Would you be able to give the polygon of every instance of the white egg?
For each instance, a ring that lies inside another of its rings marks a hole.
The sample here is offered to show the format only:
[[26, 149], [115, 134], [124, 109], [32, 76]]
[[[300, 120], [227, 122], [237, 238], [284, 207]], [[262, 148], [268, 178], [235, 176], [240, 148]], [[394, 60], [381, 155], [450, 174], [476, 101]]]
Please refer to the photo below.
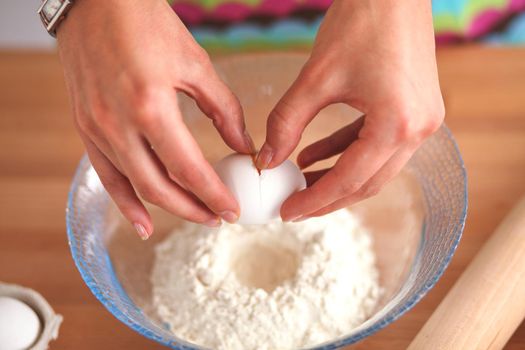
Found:
[[277, 167], [270, 169], [262, 170], [260, 174], [254, 164], [252, 157], [250, 155], [232, 154], [216, 163], [215, 168], [220, 178], [231, 191], [238, 201], [240, 208], [240, 215], [238, 223], [243, 224], [263, 224], [280, 217], [280, 209], [284, 201], [293, 193], [306, 187], [306, 181], [303, 174], [295, 164], [287, 160]]
[[28, 349], [37, 339], [40, 333], [40, 321], [35, 311], [26, 304], [16, 299], [8, 297], [0, 297], [0, 350], [21, 350]]

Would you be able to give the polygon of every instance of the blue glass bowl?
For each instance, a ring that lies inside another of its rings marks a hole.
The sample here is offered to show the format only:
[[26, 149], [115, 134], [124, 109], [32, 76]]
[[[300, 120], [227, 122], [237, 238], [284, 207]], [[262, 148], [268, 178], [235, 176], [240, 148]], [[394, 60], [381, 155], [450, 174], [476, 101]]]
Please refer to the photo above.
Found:
[[[371, 229], [384, 292], [375, 314], [358, 327], [343, 336], [325, 343], [316, 345], [310, 349], [335, 349], [359, 341], [390, 324], [414, 306], [436, 283], [452, 258], [461, 237], [467, 211], [467, 182], [465, 169], [457, 146], [449, 130], [444, 126], [425, 142], [411, 159], [400, 176], [384, 189], [379, 195], [352, 208]], [[197, 345], [178, 339], [156, 315], [151, 303], [151, 286], [149, 274], [153, 261], [155, 245], [180, 224], [179, 220], [156, 208], [151, 208], [156, 228], [155, 234], [147, 242], [142, 242], [120, 215], [106, 193], [88, 160], [84, 158], [79, 164], [69, 194], [66, 217], [68, 238], [74, 260], [86, 284], [105, 307], [118, 319], [142, 335], [174, 349], [203, 349]], [[300, 54], [255, 54], [220, 58], [215, 61], [216, 67], [222, 77], [238, 96], [244, 108], [248, 127], [258, 145], [264, 139], [266, 115], [297, 74], [307, 56]], [[188, 125], [199, 142], [205, 154], [212, 162], [230, 152], [192, 102], [181, 95], [180, 105]], [[305, 133], [299, 148], [348, 123], [359, 115], [356, 111], [340, 104], [324, 110]]]

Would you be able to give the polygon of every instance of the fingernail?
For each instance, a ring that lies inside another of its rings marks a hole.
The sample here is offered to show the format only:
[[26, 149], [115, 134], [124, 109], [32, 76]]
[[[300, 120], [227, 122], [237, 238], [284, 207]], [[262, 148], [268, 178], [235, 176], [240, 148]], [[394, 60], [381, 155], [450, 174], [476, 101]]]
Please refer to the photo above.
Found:
[[133, 225], [141, 239], [143, 240], [147, 240], [149, 237], [149, 236], [144, 226], [143, 225], [138, 223], [134, 223]]
[[262, 148], [259, 152], [256, 159], [256, 167], [259, 169], [266, 169], [270, 163], [273, 157], [273, 152], [270, 147], [266, 144], [264, 144]]
[[238, 215], [236, 214], [232, 211], [224, 211], [220, 213], [220, 216], [226, 221], [230, 223], [235, 223], [238, 219]]
[[216, 217], [216, 218], [209, 220], [205, 222], [204, 221], [204, 225], [208, 226], [209, 227], [219, 227], [222, 223], [222, 222], [220, 218]]
[[284, 218], [283, 216], [282, 221], [285, 222], [294, 222], [302, 217], [302, 215], [299, 215], [294, 217], [288, 218]]
[[246, 144], [250, 151], [250, 154], [255, 154], [257, 151], [254, 144], [253, 140], [247, 130], [245, 128], [244, 133], [244, 139]]
[[295, 223], [304, 221], [310, 218], [307, 216], [299, 216], [299, 217], [291, 221]]

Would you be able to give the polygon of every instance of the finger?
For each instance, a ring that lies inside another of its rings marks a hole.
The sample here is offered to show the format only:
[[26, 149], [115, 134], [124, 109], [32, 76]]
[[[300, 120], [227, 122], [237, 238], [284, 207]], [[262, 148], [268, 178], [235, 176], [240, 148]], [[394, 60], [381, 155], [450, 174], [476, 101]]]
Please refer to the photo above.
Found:
[[332, 169], [323, 169], [321, 170], [314, 171], [310, 172], [305, 172], [304, 174], [307, 184], [308, 187], [311, 186], [318, 180], [323, 176], [329, 171]]
[[239, 208], [235, 198], [222, 182], [212, 167], [205, 159], [197, 143], [183, 122], [177, 108], [166, 108], [172, 114], [157, 117], [158, 122], [143, 129], [145, 136], [154, 149], [157, 155], [172, 177], [183, 187], [195, 195], [210, 209], [228, 222], [235, 222], [239, 215]]
[[120, 140], [113, 140], [113, 146], [127, 176], [135, 189], [143, 199], [164, 209], [173, 214], [186, 220], [204, 224], [212, 227], [220, 225], [220, 219], [201, 203], [168, 178], [167, 172], [151, 153], [148, 145], [136, 134], [129, 132], [123, 132]]
[[145, 240], [153, 233], [153, 226], [151, 218], [145, 207], [137, 196], [129, 180], [117, 170], [105, 155], [90, 141], [84, 138], [84, 142], [90, 160], [107, 192], [108, 192], [121, 212], [128, 221], [132, 223], [140, 237]]
[[91, 118], [85, 115], [80, 115], [74, 118], [74, 123], [78, 131], [80, 136], [85, 144], [89, 142], [94, 143], [97, 149], [103, 153], [103, 154], [121, 174], [123, 170], [120, 164], [109, 143], [106, 138], [102, 135], [102, 131], [98, 128]]
[[308, 167], [318, 161], [323, 160], [343, 152], [351, 143], [357, 139], [358, 134], [364, 123], [364, 115], [354, 122], [340, 129], [331, 135], [316, 142], [304, 148], [299, 154], [297, 158], [298, 165], [302, 169]]
[[342, 199], [340, 199], [325, 207], [317, 211], [306, 216], [307, 217], [312, 217], [325, 215], [329, 213], [352, 205], [360, 201], [378, 194], [380, 190], [398, 174], [406, 164], [417, 148], [416, 146], [407, 146], [398, 151], [381, 169], [378, 173], [373, 176], [361, 189], [354, 194]]
[[310, 187], [294, 194], [284, 202], [281, 208], [281, 215], [284, 221], [289, 221], [314, 212], [334, 202], [339, 199], [350, 196], [359, 190], [388, 160], [395, 153], [396, 149], [391, 144], [383, 142], [375, 138], [358, 138], [341, 156], [336, 163], [334, 167]]
[[96, 146], [108, 159], [117, 170], [121, 173], [123, 173], [123, 170], [118, 159], [118, 158], [112, 149], [108, 141], [100, 136], [96, 136], [92, 138], [92, 141]]
[[206, 116], [213, 120], [213, 123], [228, 146], [240, 153], [251, 154], [255, 154], [256, 150], [252, 139], [247, 130], [245, 125], [243, 111], [239, 101], [229, 88], [219, 77], [211, 65], [205, 72], [204, 83], [202, 79], [198, 79], [198, 84], [194, 85], [188, 92], [194, 99], [199, 107]]
[[182, 120], [176, 101], [176, 95], [159, 93], [155, 97], [156, 104], [149, 106], [148, 110], [136, 111], [140, 115], [136, 117], [140, 124], [141, 130], [170, 176], [182, 187], [195, 195], [211, 210], [230, 222], [236, 221], [239, 215], [239, 209], [236, 200], [220, 179], [211, 166], [204, 157], [198, 145]]
[[329, 98], [325, 96], [315, 83], [320, 78], [313, 75], [311, 70], [304, 68], [301, 72], [296, 80], [284, 95], [271, 112], [267, 121], [267, 132], [266, 139], [257, 156], [256, 161], [256, 165], [259, 169], [272, 168], [278, 165], [288, 158], [297, 145], [304, 129], [317, 113], [331, 102]]

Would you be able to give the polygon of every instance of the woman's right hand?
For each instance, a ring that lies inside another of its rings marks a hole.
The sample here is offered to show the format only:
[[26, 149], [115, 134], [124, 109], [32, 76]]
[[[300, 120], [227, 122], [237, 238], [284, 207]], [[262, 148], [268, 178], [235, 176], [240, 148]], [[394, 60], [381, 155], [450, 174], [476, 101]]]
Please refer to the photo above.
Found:
[[81, 0], [76, 2], [66, 18], [59, 27], [57, 35], [60, 55], [75, 122], [92, 164], [105, 187], [123, 214], [135, 227], [144, 240], [153, 232], [152, 220], [138, 196], [184, 219], [212, 226], [219, 225], [222, 219], [233, 223], [239, 217], [239, 209], [237, 202], [205, 159], [198, 145], [185, 125], [178, 107], [176, 93], [181, 91], [191, 96], [203, 112], [210, 118], [227, 144], [237, 152], [251, 153], [255, 151], [251, 139], [246, 131], [241, 107], [237, 99], [215, 72], [207, 54], [195, 41], [165, 0]]

